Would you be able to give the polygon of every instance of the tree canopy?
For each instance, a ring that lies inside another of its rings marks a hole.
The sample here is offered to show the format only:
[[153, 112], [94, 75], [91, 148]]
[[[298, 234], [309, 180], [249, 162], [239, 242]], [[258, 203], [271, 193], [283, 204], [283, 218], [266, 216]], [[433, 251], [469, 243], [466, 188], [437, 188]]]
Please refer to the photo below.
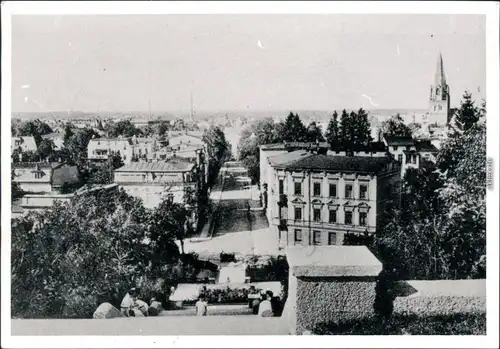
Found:
[[400, 114], [396, 114], [398, 115], [394, 116], [387, 120], [382, 122], [379, 129], [379, 140], [385, 134], [392, 136], [403, 136], [408, 137], [412, 135], [412, 132], [409, 126], [406, 125]]

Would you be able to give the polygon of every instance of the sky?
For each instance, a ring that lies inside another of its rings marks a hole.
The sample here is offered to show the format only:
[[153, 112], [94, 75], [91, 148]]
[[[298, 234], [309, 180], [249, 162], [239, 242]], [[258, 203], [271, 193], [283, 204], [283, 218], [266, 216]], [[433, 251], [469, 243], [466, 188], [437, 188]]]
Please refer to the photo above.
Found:
[[70, 16], [18, 15], [12, 17], [12, 112], [75, 111], [145, 111], [149, 109], [162, 111], [189, 110], [191, 92], [195, 110], [329, 110], [341, 108], [426, 109], [439, 51], [443, 57], [445, 73], [451, 92], [451, 105], [458, 105], [463, 91], [469, 88], [475, 99], [483, 98], [486, 86], [485, 17], [480, 15], [328, 15], [74, 15]]

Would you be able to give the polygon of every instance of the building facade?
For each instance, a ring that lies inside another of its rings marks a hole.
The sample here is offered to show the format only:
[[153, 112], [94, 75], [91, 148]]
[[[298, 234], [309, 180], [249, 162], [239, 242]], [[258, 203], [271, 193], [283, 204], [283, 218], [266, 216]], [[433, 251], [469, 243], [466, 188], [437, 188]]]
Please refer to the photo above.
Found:
[[78, 185], [80, 178], [78, 168], [75, 166], [71, 166], [61, 163], [35, 162], [12, 163], [13, 175], [13, 182], [18, 183], [21, 190], [28, 193], [47, 193], [60, 191], [64, 185]]
[[170, 197], [175, 203], [185, 203], [184, 198], [186, 187], [196, 193], [197, 187], [200, 181], [198, 168], [194, 163], [175, 158], [166, 161], [156, 162], [132, 162], [114, 171], [114, 181], [130, 195], [140, 198], [146, 207], [153, 208], [157, 206], [165, 199]]
[[381, 214], [389, 204], [399, 203], [400, 183], [400, 165], [390, 157], [340, 156], [309, 153], [304, 155], [297, 154], [297, 158], [289, 161], [282, 160], [272, 167], [274, 178], [271, 183], [268, 218], [282, 246], [299, 245], [342, 245], [345, 233], [374, 233], [381, 224]]
[[31, 151], [35, 153], [37, 149], [37, 145], [35, 140], [34, 137], [30, 136], [22, 136], [20, 137], [12, 137], [11, 142], [11, 153], [12, 153], [17, 149], [18, 149], [22, 152]]

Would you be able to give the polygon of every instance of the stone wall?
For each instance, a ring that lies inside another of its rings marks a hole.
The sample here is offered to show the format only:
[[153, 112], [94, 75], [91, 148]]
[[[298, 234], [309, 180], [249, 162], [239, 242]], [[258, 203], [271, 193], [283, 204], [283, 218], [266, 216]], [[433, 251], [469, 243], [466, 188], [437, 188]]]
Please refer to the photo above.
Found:
[[400, 314], [439, 315], [446, 315], [458, 313], [486, 313], [486, 279], [478, 280], [421, 280], [401, 281], [396, 286], [396, 291], [394, 303], [394, 314]]
[[[300, 335], [312, 330], [316, 324], [323, 323], [340, 322], [372, 316], [374, 312], [376, 278], [382, 269], [382, 265], [365, 246], [293, 246], [286, 249], [288, 262], [290, 267], [288, 296], [283, 313], [289, 326], [289, 333]], [[486, 280], [442, 280], [420, 281], [411, 280], [397, 282], [394, 291], [394, 314], [416, 314], [421, 316], [448, 315], [459, 313], [486, 313]]]
[[307, 331], [311, 331], [316, 324], [321, 323], [369, 316], [373, 314], [373, 305], [375, 298], [375, 279], [382, 269], [382, 265], [365, 246], [296, 246], [287, 248], [287, 257], [290, 268], [289, 279], [289, 292], [283, 315], [287, 318], [290, 328], [290, 334], [301, 334]]

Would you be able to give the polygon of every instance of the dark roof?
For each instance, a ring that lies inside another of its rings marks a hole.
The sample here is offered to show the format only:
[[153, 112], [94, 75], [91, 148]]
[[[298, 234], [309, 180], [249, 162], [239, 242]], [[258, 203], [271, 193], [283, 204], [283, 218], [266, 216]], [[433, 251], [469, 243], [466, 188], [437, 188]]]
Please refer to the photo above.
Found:
[[163, 162], [146, 162], [142, 161], [138, 162], [132, 162], [122, 167], [115, 170], [115, 172], [184, 172], [192, 170], [195, 165], [193, 162], [187, 161], [183, 159], [173, 158]]
[[75, 183], [79, 182], [80, 178], [79, 173], [77, 166], [63, 166], [59, 168], [58, 168], [53, 171], [52, 180], [52, 184], [56, 186], [60, 186], [66, 183]]
[[384, 138], [388, 144], [388, 145], [392, 146], [396, 146], [400, 145], [404, 146], [409, 145], [413, 145], [414, 141], [412, 137], [410, 136], [392, 136], [385, 134], [384, 133]]
[[416, 141], [415, 144], [416, 147], [419, 152], [428, 152], [437, 153], [440, 151], [428, 140], [422, 140], [420, 141]]
[[260, 145], [261, 149], [268, 150], [286, 150], [295, 148], [299, 149], [314, 148], [318, 146], [321, 148], [328, 148], [331, 146], [326, 142], [317, 142], [319, 143], [313, 142], [283, 142], [281, 143], [275, 143]]
[[386, 146], [383, 142], [371, 142], [368, 146], [362, 145], [352, 146], [347, 148], [347, 147], [341, 145], [332, 147], [331, 150], [335, 152], [347, 151], [360, 152], [368, 151], [369, 152], [385, 152], [387, 151]]
[[50, 169], [54, 169], [58, 167], [63, 165], [62, 163], [54, 162], [19, 162], [17, 163], [12, 163], [12, 168], [31, 168], [35, 169], [37, 166], [37, 164], [40, 169], [45, 169], [49, 168]]
[[388, 157], [373, 157], [351, 156], [338, 156], [315, 154], [310, 155], [310, 156], [283, 164], [277, 166], [277, 167], [289, 169], [304, 169], [336, 171], [375, 173], [379, 172], [384, 169], [385, 166], [392, 162], [397, 163]]

